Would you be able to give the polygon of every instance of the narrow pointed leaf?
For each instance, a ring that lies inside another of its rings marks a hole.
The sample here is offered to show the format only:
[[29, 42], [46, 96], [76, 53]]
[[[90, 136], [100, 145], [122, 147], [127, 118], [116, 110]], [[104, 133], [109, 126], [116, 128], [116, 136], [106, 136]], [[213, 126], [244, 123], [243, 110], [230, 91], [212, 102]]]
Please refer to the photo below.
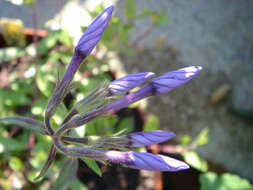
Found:
[[63, 167], [62, 167], [59, 175], [56, 181], [51, 189], [54, 190], [64, 190], [68, 189], [72, 182], [72, 181], [76, 179], [77, 178], [75, 178], [78, 167], [78, 161], [77, 159], [72, 157], [73, 158], [68, 158], [63, 165]]
[[50, 167], [53, 162], [56, 155], [56, 149], [53, 143], [50, 148], [49, 154], [47, 159], [41, 171], [40, 170], [40, 174], [33, 180], [37, 180], [39, 179], [45, 175], [47, 171]]
[[85, 157], [81, 157], [82, 160], [86, 163], [88, 167], [94, 171], [97, 175], [101, 177], [102, 176], [102, 172], [95, 160], [94, 160], [90, 158]]
[[28, 128], [35, 131], [36, 132], [38, 132], [42, 134], [47, 134], [47, 133], [44, 127], [43, 123], [40, 122], [32, 119], [30, 118], [19, 116], [12, 116], [14, 117], [10, 117], [0, 118], [0, 122], [4, 122], [5, 123], [17, 125], [25, 128]]

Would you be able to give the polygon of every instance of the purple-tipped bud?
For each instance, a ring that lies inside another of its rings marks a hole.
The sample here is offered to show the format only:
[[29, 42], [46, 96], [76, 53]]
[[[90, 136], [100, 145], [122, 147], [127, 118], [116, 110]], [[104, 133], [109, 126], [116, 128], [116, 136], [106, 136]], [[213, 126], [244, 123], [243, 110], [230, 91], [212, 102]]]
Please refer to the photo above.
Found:
[[[116, 111], [144, 98], [148, 98], [147, 97], [161, 94], [166, 93], [182, 85], [187, 82], [191, 79], [198, 73], [202, 70], [202, 66], [192, 66], [169, 72], [167, 73], [157, 78], [156, 78], [147, 85], [138, 90], [137, 91], [127, 95], [106, 105], [99, 110], [100, 112], [96, 116], [93, 114], [97, 112], [92, 113], [92, 117], [89, 116], [91, 115], [84, 114], [79, 117], [75, 119], [76, 126], [79, 126], [84, 124], [98, 116], [112, 110]], [[78, 121], [76, 120], [80, 120], [80, 122]]]
[[46, 110], [45, 116], [45, 120], [46, 126], [50, 134], [53, 134], [53, 130], [50, 125], [50, 119], [54, 114], [56, 110], [57, 107], [63, 99], [68, 92], [69, 91], [71, 82], [75, 74], [83, 60], [84, 59], [89, 55], [94, 48], [95, 46], [101, 38], [104, 31], [111, 17], [113, 9], [113, 5], [103, 11], [92, 23], [85, 32], [79, 41], [77, 46], [75, 50], [74, 56], [72, 58], [71, 62], [68, 67], [60, 83], [56, 89], [55, 90], [53, 95], [50, 100]]
[[188, 67], [177, 70], [170, 72], [167, 73], [153, 80], [152, 83], [155, 88], [155, 93], [156, 95], [166, 93], [182, 85], [187, 82], [191, 79], [202, 70], [202, 67], [200, 66], [190, 66], [192, 67]]
[[131, 74], [113, 81], [109, 84], [109, 86], [110, 92], [114, 95], [119, 95], [127, 92], [136, 87], [141, 85], [153, 77], [155, 74], [151, 72], [145, 72], [141, 73]]
[[129, 140], [126, 145], [126, 146], [131, 147], [141, 147], [148, 146], [153, 144], [157, 144], [162, 142], [167, 141], [175, 137], [176, 135], [175, 133], [171, 132], [170, 132], [159, 130], [155, 131], [139, 132], [132, 133], [123, 137], [127, 138]]
[[95, 46], [101, 38], [104, 31], [111, 17], [113, 10], [113, 6], [111, 6], [106, 9], [98, 16], [96, 18], [92, 23], [87, 29], [81, 38], [77, 45], [76, 50], [77, 54], [82, 56], [84, 58], [89, 55], [94, 48]]
[[137, 91], [110, 103], [105, 106], [103, 110], [104, 113], [113, 110], [118, 110], [144, 98], [155, 95], [166, 93], [182, 85], [187, 82], [191, 79], [198, 73], [202, 70], [202, 66], [192, 66], [169, 72], [161, 76], [156, 78], [147, 85], [143, 87]]
[[155, 171], [178, 171], [188, 169], [189, 167], [186, 163], [177, 160], [166, 156], [152, 154], [150, 153], [129, 152], [109, 151], [107, 151], [105, 154], [106, 159], [109, 161], [116, 163], [124, 164], [130, 167], [135, 169], [139, 169]]

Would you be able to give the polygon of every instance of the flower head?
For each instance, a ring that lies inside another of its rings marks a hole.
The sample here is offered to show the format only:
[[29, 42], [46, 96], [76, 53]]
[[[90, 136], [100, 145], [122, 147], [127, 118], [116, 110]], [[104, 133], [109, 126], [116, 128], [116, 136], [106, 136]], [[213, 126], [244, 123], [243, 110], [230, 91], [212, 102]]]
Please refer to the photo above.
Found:
[[[124, 164], [132, 168], [157, 171], [177, 171], [187, 169], [190, 167], [183, 162], [174, 159], [166, 156], [151, 154], [152, 153], [124, 152], [114, 150], [124, 150], [124, 147], [139, 147], [146, 146], [163, 142], [172, 138], [176, 135], [171, 132], [160, 131], [138, 132], [118, 137], [88, 137], [86, 140], [82, 139], [71, 138], [73, 142], [82, 143], [88, 143], [90, 147], [67, 146], [61, 144], [58, 137], [62, 135], [66, 130], [80, 126], [111, 110], [118, 110], [143, 98], [168, 92], [182, 85], [187, 82], [203, 69], [199, 66], [192, 66], [169, 72], [161, 76], [154, 79], [150, 83], [136, 91], [116, 100], [104, 105], [103, 101], [109, 96], [123, 94], [151, 79], [155, 74], [151, 72], [132, 74], [116, 80], [112, 82], [107, 86], [96, 90], [85, 99], [77, 104], [75, 109], [86, 108], [91, 105], [92, 109], [85, 113], [75, 115], [67, 121], [54, 133], [55, 137], [53, 139], [54, 143], [58, 150], [70, 156], [84, 156], [96, 159], [103, 159], [115, 163]], [[109, 7], [102, 12], [92, 23], [81, 38], [76, 48], [71, 62], [59, 86], [56, 90], [48, 106], [51, 110], [50, 115], [47, 108], [46, 116], [51, 115], [53, 108], [55, 108], [66, 92], [75, 73], [84, 58], [89, 55], [101, 37], [110, 19], [114, 7]], [[47, 116], [45, 121], [49, 120]]]

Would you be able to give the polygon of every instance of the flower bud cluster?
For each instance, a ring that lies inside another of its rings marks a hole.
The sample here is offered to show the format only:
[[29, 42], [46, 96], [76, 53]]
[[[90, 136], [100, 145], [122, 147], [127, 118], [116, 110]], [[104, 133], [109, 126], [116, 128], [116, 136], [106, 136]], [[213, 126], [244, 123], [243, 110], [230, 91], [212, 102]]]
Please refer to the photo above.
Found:
[[[48, 134], [52, 136], [53, 140], [48, 160], [43, 168], [43, 173], [49, 167], [55, 155], [56, 149], [65, 155], [79, 157], [86, 156], [94, 159], [103, 160], [123, 164], [136, 169], [167, 171], [177, 171], [189, 168], [187, 164], [169, 157], [156, 154], [135, 152], [129, 151], [130, 148], [147, 146], [167, 141], [175, 136], [174, 132], [160, 131], [138, 132], [122, 136], [102, 137], [87, 137], [79, 138], [68, 136], [64, 136], [64, 133], [73, 128], [81, 126], [109, 111], [116, 111], [144, 98], [159, 95], [168, 92], [182, 85], [187, 82], [203, 69], [199, 66], [192, 66], [169, 72], [159, 77], [154, 78], [155, 74], [151, 72], [146, 72], [131, 74], [113, 81], [108, 84], [104, 84], [95, 90], [88, 96], [74, 105], [72, 109], [65, 119], [61, 126], [55, 131], [51, 128], [50, 121], [51, 117], [55, 114], [56, 109], [70, 89], [72, 80], [81, 63], [91, 52], [102, 36], [103, 32], [108, 24], [113, 11], [113, 5], [103, 11], [91, 24], [81, 38], [77, 45], [72, 59], [60, 83], [56, 88], [50, 100], [45, 113], [45, 127]], [[64, 142], [77, 144], [84, 144], [87, 146], [70, 146], [63, 143]], [[129, 92], [138, 86], [140, 88], [133, 92]], [[117, 98], [111, 102], [112, 97]]]

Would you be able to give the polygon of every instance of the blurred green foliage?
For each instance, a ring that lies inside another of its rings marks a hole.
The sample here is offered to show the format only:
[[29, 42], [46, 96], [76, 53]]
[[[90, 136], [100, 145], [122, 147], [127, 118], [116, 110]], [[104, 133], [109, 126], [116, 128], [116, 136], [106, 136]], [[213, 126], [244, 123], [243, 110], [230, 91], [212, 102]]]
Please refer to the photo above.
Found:
[[183, 153], [184, 160], [192, 167], [199, 170], [203, 172], [207, 172], [208, 170], [208, 166], [206, 160], [200, 157], [195, 151], [196, 148], [200, 146], [202, 146], [208, 143], [209, 131], [209, 129], [208, 128], [204, 128], [194, 140], [191, 140], [190, 136], [186, 135], [185, 135], [181, 138], [181, 142], [182, 148], [183, 146], [185, 150]]
[[225, 173], [219, 176], [215, 173], [213, 172], [209, 172], [205, 173], [200, 176], [201, 190], [253, 190], [253, 186], [246, 180], [239, 177], [239, 176], [228, 173]]
[[239, 176], [234, 174], [228, 173], [223, 173], [219, 176], [217, 173], [209, 171], [208, 166], [208, 162], [198, 154], [195, 150], [200, 146], [206, 145], [208, 142], [209, 134], [210, 132], [208, 128], [204, 128], [204, 129], [200, 131], [199, 135], [193, 140], [187, 135], [183, 136], [181, 139], [181, 145], [183, 148], [183, 156], [185, 161], [192, 167], [202, 172], [202, 173], [199, 178], [200, 185], [200, 189], [203, 190], [253, 190], [253, 186], [245, 179], [240, 178]]

